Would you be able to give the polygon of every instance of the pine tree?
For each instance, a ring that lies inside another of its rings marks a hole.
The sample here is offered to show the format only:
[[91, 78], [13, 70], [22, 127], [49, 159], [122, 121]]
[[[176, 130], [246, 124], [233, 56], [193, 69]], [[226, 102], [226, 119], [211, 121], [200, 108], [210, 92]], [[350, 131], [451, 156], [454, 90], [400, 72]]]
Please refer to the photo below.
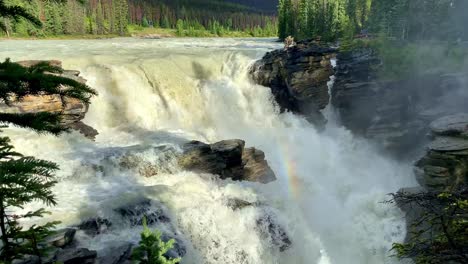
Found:
[[32, 23], [37, 26], [41, 26], [42, 25], [41, 21], [32, 14], [27, 11], [24, 7], [18, 6], [10, 6], [6, 5], [5, 0], [0, 0], [0, 30], [6, 32], [9, 37], [8, 22], [11, 19], [15, 21], [20, 21], [20, 19], [24, 19]]
[[298, 19], [298, 27], [297, 38], [300, 39], [304, 39], [308, 37], [308, 33], [307, 26], [308, 28], [309, 11], [309, 7], [308, 0], [301, 0], [299, 1], [298, 10], [299, 14]]
[[[22, 208], [28, 203], [35, 200], [41, 201], [47, 205], [55, 205], [56, 201], [51, 189], [56, 184], [52, 173], [58, 169], [57, 165], [51, 162], [36, 159], [32, 157], [25, 157], [14, 151], [9, 139], [5, 137], [0, 137], [0, 224], [2, 247], [0, 251], [0, 262], [8, 263], [26, 254], [41, 256], [46, 248], [39, 245], [42, 239], [51, 234], [51, 230], [58, 222], [51, 222], [41, 226], [34, 225], [25, 231], [19, 224], [20, 219], [35, 217], [41, 217], [47, 212], [43, 209], [21, 215], [16, 215], [11, 213], [12, 208]], [[89, 103], [90, 96], [97, 94], [91, 88], [74, 80], [59, 76], [63, 69], [51, 65], [45, 62], [28, 67], [7, 60], [0, 64], [0, 99], [7, 105], [20, 100], [28, 95], [56, 94], [73, 98]], [[10, 124], [22, 127], [30, 128], [39, 132], [50, 132], [56, 134], [68, 129], [61, 124], [61, 115], [45, 112], [12, 114], [8, 113], [0, 113], [0, 123], [4, 125]], [[0, 18], [11, 18], [15, 19], [24, 18], [29, 20], [37, 25], [41, 25], [40, 21], [20, 7], [4, 5], [4, 1], [0, 0]]]
[[180, 262], [180, 258], [173, 259], [169, 259], [164, 256], [169, 250], [173, 248], [175, 241], [174, 239], [169, 240], [168, 242], [164, 242], [161, 238], [161, 232], [157, 230], [153, 232], [148, 228], [146, 218], [143, 218], [143, 225], [144, 229], [141, 235], [141, 239], [138, 247], [136, 247], [132, 253], [132, 257], [137, 263], [144, 264], [176, 264]]
[[104, 20], [102, 6], [101, 1], [99, 0], [97, 4], [97, 9], [95, 10], [96, 14], [96, 22], [97, 34], [104, 34], [105, 30], [104, 25]]
[[0, 137], [0, 220], [1, 240], [3, 245], [0, 251], [0, 261], [10, 262], [14, 259], [18, 259], [27, 254], [30, 255], [42, 256], [46, 248], [40, 247], [38, 243], [53, 232], [49, 231], [59, 222], [50, 222], [41, 226], [34, 225], [25, 231], [19, 224], [19, 220], [34, 217], [41, 217], [47, 212], [43, 209], [41, 209], [21, 215], [16, 215], [10, 212], [12, 208], [23, 208], [25, 204], [37, 200], [41, 201], [47, 205], [55, 205], [56, 201], [51, 189], [56, 183], [53, 177], [53, 172], [58, 169], [57, 165], [48, 161], [40, 160], [30, 157], [25, 157], [14, 151], [9, 139], [5, 137]]

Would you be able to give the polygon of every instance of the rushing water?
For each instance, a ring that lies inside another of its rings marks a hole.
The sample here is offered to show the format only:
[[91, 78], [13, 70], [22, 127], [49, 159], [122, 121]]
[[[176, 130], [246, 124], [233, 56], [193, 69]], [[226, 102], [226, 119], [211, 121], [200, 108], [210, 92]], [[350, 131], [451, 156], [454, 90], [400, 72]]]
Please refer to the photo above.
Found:
[[[98, 215], [113, 218], [112, 208], [143, 197], [162, 203], [171, 216], [172, 226], [157, 226], [173, 230], [189, 249], [182, 263], [212, 263], [235, 264], [285, 263], [356, 264], [393, 263], [389, 250], [392, 242], [401, 241], [406, 230], [400, 210], [381, 202], [389, 198], [385, 195], [413, 183], [409, 167], [380, 156], [371, 146], [331, 120], [324, 132], [318, 132], [303, 119], [290, 113], [279, 114], [269, 89], [250, 83], [247, 73], [249, 65], [267, 51], [281, 46], [270, 40], [192, 39], [137, 40], [133, 39], [79, 41], [0, 41], [0, 57], [10, 57], [14, 60], [31, 59], [57, 59], [63, 61], [64, 68], [80, 70], [90, 85], [100, 93], [94, 98], [84, 121], [101, 132], [94, 143], [75, 132], [57, 137], [49, 135], [39, 135], [27, 130], [12, 128], [5, 130], [21, 153], [57, 162], [62, 169], [58, 172], [59, 183], [55, 188], [59, 203], [51, 210], [51, 218], [62, 221], [64, 226], [78, 224], [81, 220]], [[247, 144], [263, 150], [278, 179], [267, 185], [216, 180], [212, 177], [179, 170], [172, 160], [168, 149], [177, 149], [185, 140], [194, 139], [210, 142], [232, 138], [243, 138]], [[285, 228], [293, 244], [289, 250], [281, 252], [257, 230], [256, 219], [264, 213], [274, 215], [277, 222]], [[140, 227], [121, 226], [95, 238], [80, 237], [81, 245], [99, 250], [109, 243], [121, 240], [137, 240]], [[141, 169], [122, 166], [122, 157], [130, 154], [141, 163], [155, 165], [159, 170], [156, 176], [143, 178]], [[233, 211], [225, 201], [233, 197], [262, 205]], [[32, 204], [30, 208], [38, 208], [41, 204]]]

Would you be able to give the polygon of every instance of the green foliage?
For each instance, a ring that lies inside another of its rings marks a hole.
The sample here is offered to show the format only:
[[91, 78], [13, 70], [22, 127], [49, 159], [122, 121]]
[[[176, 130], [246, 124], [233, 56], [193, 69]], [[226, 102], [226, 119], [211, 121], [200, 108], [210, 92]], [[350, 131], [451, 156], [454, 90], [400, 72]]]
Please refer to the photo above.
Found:
[[379, 57], [383, 62], [379, 71], [381, 79], [395, 79], [408, 78], [414, 75], [420, 75], [432, 73], [443, 73], [456, 72], [467, 65], [464, 65], [468, 58], [468, 49], [464, 46], [453, 43], [441, 42], [426, 42], [422, 43], [416, 42], [409, 42], [393, 41], [383, 38], [379, 38], [368, 42], [368, 45], [376, 50]]
[[[33, 225], [26, 229], [19, 224], [20, 220], [42, 217], [48, 212], [42, 209], [21, 214], [14, 214], [10, 211], [17, 208], [24, 209], [25, 205], [33, 201], [39, 201], [47, 205], [56, 205], [55, 197], [51, 189], [56, 183], [53, 174], [59, 167], [54, 163], [30, 157], [26, 157], [14, 151], [9, 138], [0, 136], [0, 226], [2, 246], [0, 250], [0, 263], [10, 263], [15, 259], [19, 259], [25, 255], [43, 256], [48, 249], [46, 245], [40, 243], [51, 234], [53, 229], [60, 222], [50, 222], [44, 225]], [[91, 96], [97, 94], [91, 88], [72, 79], [61, 77], [62, 69], [45, 62], [26, 67], [6, 59], [0, 66], [0, 98], [6, 105], [19, 100], [28, 95], [36, 95], [51, 94], [70, 97], [88, 103]], [[41, 112], [36, 113], [16, 114], [0, 113], [0, 124], [12, 124], [37, 130], [58, 133], [65, 129], [60, 123], [60, 114]], [[32, 15], [20, 6], [5, 6], [4, 0], [0, 0], [0, 18], [6, 19], [11, 18], [17, 19], [24, 18], [39, 25], [38, 21], [31, 19]]]
[[446, 192], [438, 193], [434, 192], [420, 193], [402, 193], [394, 194], [392, 202], [396, 202], [401, 206], [412, 208], [409, 206], [416, 206], [421, 209], [425, 212], [415, 220], [409, 228], [410, 237], [405, 243], [394, 243], [393, 250], [399, 258], [412, 258], [418, 264], [459, 263], [468, 263], [468, 191], [461, 191]]
[[[11, 36], [20, 37], [32, 36], [37, 37], [46, 37], [66, 35], [80, 35], [84, 34], [97, 35], [128, 35], [130, 24], [134, 30], [137, 26], [172, 29], [178, 30], [176, 35], [183, 36], [251, 36], [276, 36], [276, 19], [273, 14], [244, 5], [236, 4], [227, 1], [211, 0], [196, 0], [192, 1], [180, 0], [164, 0], [152, 1], [130, 0], [108, 0], [90, 1], [68, 0], [0, 0], [8, 6], [18, 6], [22, 8], [40, 25], [42, 20], [43, 27], [36, 27], [19, 16], [16, 20], [11, 17], [5, 18], [0, 24], [0, 28]], [[208, 25], [215, 22], [219, 23], [218, 27], [214, 30]], [[177, 24], [177, 20], [182, 20], [184, 24], [182, 30]], [[206, 29], [213, 33], [205, 32]]]
[[[284, 39], [288, 36], [292, 36], [300, 40], [302, 39], [315, 38], [331, 41], [349, 35], [353, 36], [357, 31], [361, 29], [368, 16], [368, 1], [360, 0], [332, 0], [327, 1], [315, 0], [300, 0], [296, 2], [289, 0], [280, 0], [278, 10], [279, 21], [278, 30], [280, 39]], [[357, 13], [361, 14], [359, 22], [355, 18]]]
[[2, 233], [1, 238], [3, 246], [0, 252], [0, 260], [7, 262], [27, 254], [41, 256], [46, 248], [40, 247], [39, 242], [52, 233], [50, 230], [59, 222], [52, 222], [42, 226], [38, 226], [34, 225], [25, 231], [19, 224], [19, 220], [34, 217], [41, 217], [48, 212], [42, 209], [21, 215], [10, 214], [11, 208], [23, 208], [26, 204], [36, 200], [40, 201], [47, 205], [55, 205], [56, 201], [51, 189], [56, 183], [53, 176], [53, 172], [58, 169], [57, 165], [51, 162], [37, 159], [30, 157], [25, 157], [14, 151], [9, 139], [1, 136], [0, 141], [0, 228]]
[[[11, 104], [12, 102], [19, 101], [26, 95], [59, 95], [77, 99], [89, 104], [90, 97], [97, 94], [95, 90], [84, 84], [79, 82], [59, 75], [63, 70], [58, 67], [52, 66], [46, 62], [39, 63], [30, 67], [25, 67], [6, 59], [4, 63], [0, 63], [0, 98], [7, 104]], [[56, 134], [67, 129], [61, 125], [60, 114], [43, 112], [37, 113], [28, 113], [20, 114], [0, 113], [0, 123], [4, 124], [8, 123], [23, 127], [28, 127], [40, 132], [46, 131]]]
[[360, 34], [363, 30], [374, 35], [382, 35], [388, 38], [407, 40], [448, 40], [468, 39], [468, 30], [466, 26], [466, 12], [460, 11], [468, 9], [468, 2], [464, 0], [329, 0], [325, 1], [321, 0], [280, 0], [278, 10], [278, 36], [283, 39], [290, 35], [297, 39], [318, 38], [329, 41], [345, 38], [349, 40]]
[[144, 229], [141, 235], [141, 241], [139, 242], [139, 246], [134, 249], [132, 253], [132, 257], [137, 263], [146, 264], [176, 264], [180, 262], [181, 258], [173, 259], [168, 259], [163, 255], [173, 248], [175, 241], [174, 239], [169, 240], [168, 242], [164, 242], [161, 238], [161, 232], [157, 230], [153, 232], [148, 228], [146, 218], [143, 218], [143, 225]]

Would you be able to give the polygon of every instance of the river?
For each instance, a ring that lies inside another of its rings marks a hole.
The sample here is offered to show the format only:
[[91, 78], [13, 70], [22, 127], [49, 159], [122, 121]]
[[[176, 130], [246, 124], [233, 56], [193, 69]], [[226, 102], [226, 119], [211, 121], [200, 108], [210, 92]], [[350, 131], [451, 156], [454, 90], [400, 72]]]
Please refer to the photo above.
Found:
[[[155, 225], [159, 229], [172, 229], [188, 249], [182, 263], [271, 264], [356, 264], [395, 263], [389, 251], [393, 242], [402, 241], [406, 232], [403, 214], [394, 206], [383, 203], [391, 193], [402, 187], [415, 185], [410, 166], [393, 161], [381, 155], [365, 140], [354, 136], [334, 119], [330, 120], [325, 131], [319, 132], [304, 119], [291, 113], [280, 113], [268, 88], [252, 84], [248, 77], [248, 66], [272, 49], [281, 48], [280, 44], [268, 39], [177, 39], [143, 40], [124, 38], [101, 40], [66, 40], [0, 41], [0, 57], [14, 60], [37, 59], [57, 59], [63, 62], [64, 68], [78, 70], [99, 93], [92, 101], [84, 122], [99, 130], [95, 143], [74, 132], [56, 137], [17, 128], [4, 129], [19, 152], [59, 163], [61, 170], [56, 174], [59, 182], [54, 189], [59, 204], [49, 209], [52, 213], [46, 220], [61, 220], [63, 226], [75, 225], [90, 217], [116, 218], [112, 208], [145, 197], [164, 206], [171, 218], [171, 227]], [[180, 170], [166, 155], [166, 148], [179, 149], [182, 143], [193, 139], [209, 142], [232, 138], [244, 139], [247, 146], [262, 149], [278, 180], [267, 185], [244, 182], [221, 181], [209, 176]], [[138, 241], [141, 228], [126, 225], [115, 219], [115, 225], [104, 234], [93, 238], [78, 234], [79, 245], [98, 250], [115, 241], [124, 240]], [[282, 253], [256, 229], [256, 219], [263, 214], [271, 214], [286, 231], [293, 245]], [[163, 167], [155, 177], [144, 177], [139, 169], [121, 166], [121, 157], [129, 153], [148, 164]], [[226, 199], [239, 199], [260, 205], [235, 211], [226, 204]], [[30, 205], [26, 210], [43, 207], [39, 203]]]

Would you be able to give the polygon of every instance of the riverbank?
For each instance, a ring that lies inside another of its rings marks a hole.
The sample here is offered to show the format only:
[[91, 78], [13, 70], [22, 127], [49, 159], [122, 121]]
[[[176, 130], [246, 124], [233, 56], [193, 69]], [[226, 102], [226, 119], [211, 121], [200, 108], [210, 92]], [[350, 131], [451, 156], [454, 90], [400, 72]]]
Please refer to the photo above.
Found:
[[[277, 37], [274, 35], [267, 35], [259, 33], [244, 31], [226, 31], [219, 34], [215, 34], [208, 30], [183, 30], [179, 31], [175, 29], [163, 28], [158, 28], [135, 26], [129, 26], [128, 32], [124, 37], [129, 37], [151, 39], [184, 37], [197, 38], [239, 38], [262, 37]], [[104, 34], [100, 35], [94, 34], [67, 34], [65, 35], [60, 35], [36, 36], [14, 35], [8, 37], [4, 36], [0, 36], [0, 40], [62, 40], [97, 39], [105, 39], [121, 37], [119, 34]]]

